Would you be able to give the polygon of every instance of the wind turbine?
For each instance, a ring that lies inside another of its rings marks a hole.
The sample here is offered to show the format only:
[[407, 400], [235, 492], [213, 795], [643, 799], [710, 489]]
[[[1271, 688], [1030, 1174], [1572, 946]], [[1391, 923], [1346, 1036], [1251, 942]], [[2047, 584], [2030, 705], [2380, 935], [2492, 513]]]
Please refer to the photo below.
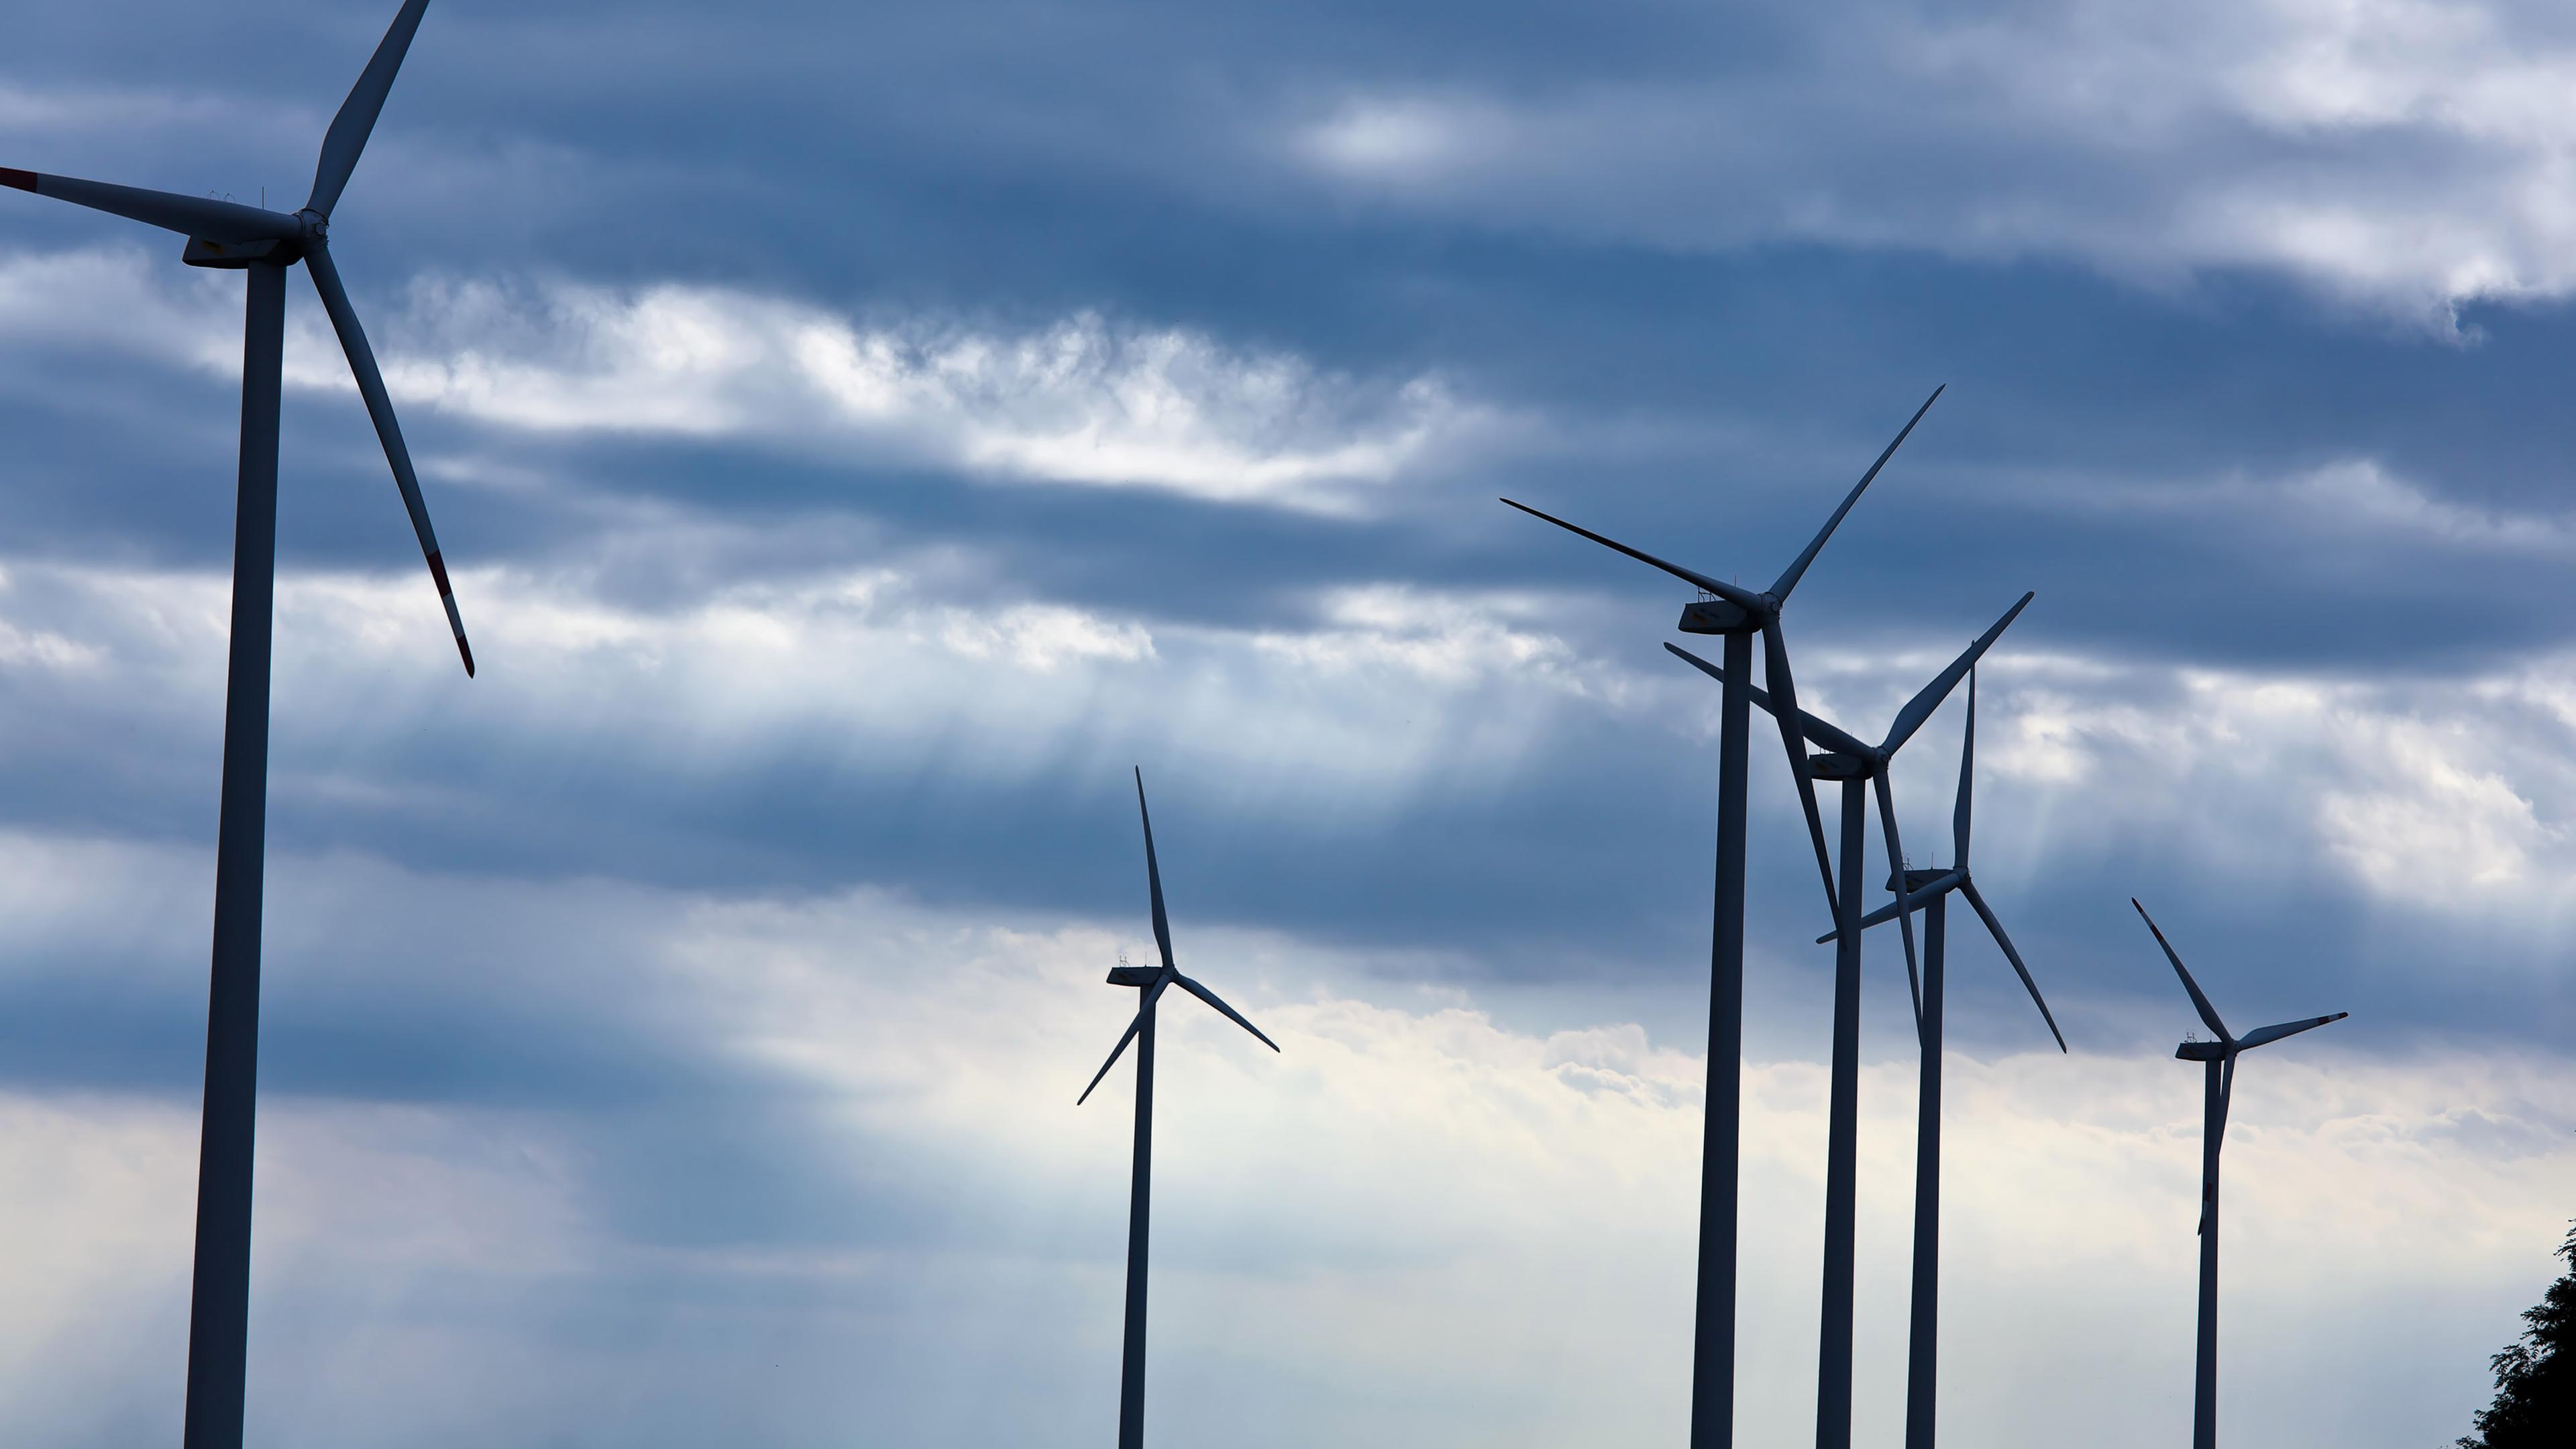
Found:
[[[1816, 777], [1843, 782], [1840, 825], [1841, 884], [1836, 899], [1836, 966], [1816, 1432], [1819, 1449], [1848, 1449], [1850, 1435], [1856, 1211], [1857, 1081], [1859, 1065], [1860, 916], [1867, 794], [1874, 785], [1891, 871], [1901, 878], [1905, 865], [1887, 774], [1896, 754], [2035, 596], [2028, 593], [1902, 708], [1881, 743], [1873, 746], [1806, 711], [1788, 707], [1765, 692], [1743, 685], [1750, 702], [1772, 713], [1798, 737], [1823, 747], [1812, 763]], [[1896, 914], [1906, 935], [1910, 987], [1920, 1025], [1923, 1000], [1912, 948], [1908, 899], [1900, 894]], [[1741, 679], [1668, 642], [1668, 650], [1726, 685]]]
[[242, 1433], [251, 1216], [265, 804], [285, 272], [304, 261], [342, 345], [396, 480], [469, 676], [475, 667], [414, 471], [375, 361], [327, 246], [329, 223], [428, 2], [407, 0], [326, 132], [309, 201], [292, 215], [230, 202], [0, 167], [0, 184], [161, 227], [188, 238], [181, 260], [188, 265], [247, 272], [247, 294], [234, 573], [184, 1443], [191, 1449], [239, 1449]]
[[1278, 1052], [1279, 1046], [1202, 984], [1178, 972], [1174, 960], [1165, 906], [1139, 767], [1136, 779], [1147, 857], [1152, 925], [1162, 964], [1152, 969], [1121, 965], [1108, 973], [1108, 984], [1138, 988], [1141, 1009], [1078, 1101], [1084, 1102], [1132, 1040], [1138, 1044], [1138, 1060], [1120, 1406], [1119, 1449], [1142, 1449], [1148, 1235], [1156, 1003], [1166, 987], [1177, 984]]
[[2131, 900], [2174, 968], [2200, 1017], [2218, 1039], [2210, 1042], [2186, 1040], [2176, 1048], [2177, 1059], [2202, 1061], [2205, 1069], [2203, 1180], [2200, 1241], [2193, 1449], [2215, 1449], [2219, 1161], [2237, 1057], [2244, 1051], [2347, 1018], [2348, 1011], [2258, 1028], [2240, 1039], [2230, 1034], [2211, 1004], [2141, 904]]
[[[1925, 918], [1919, 1012], [1921, 1057], [1906, 1429], [1906, 1449], [1929, 1449], [1934, 1442], [1936, 1371], [1943, 1014], [1947, 896], [1956, 891], [1976, 911], [2029, 993], [2063, 1052], [2067, 1047], [2035, 983], [1997, 917], [1975, 887], [1969, 868], [1977, 681], [1972, 668], [1954, 821], [1954, 865], [1949, 870], [1908, 868], [1887, 887], [1904, 897], [1862, 917], [1862, 930], [1896, 917], [1908, 906], [1923, 909]], [[1836, 939], [1836, 932], [1818, 938], [1819, 944]]]
[[[1731, 679], [1722, 700], [1717, 854], [1714, 895], [1708, 1086], [1704, 1120], [1690, 1449], [1719, 1449], [1732, 1443], [1735, 1333], [1744, 901], [1751, 639], [1758, 631], [1764, 640], [1766, 677], [1773, 691], [1795, 709], [1795, 686], [1780, 623], [1780, 614], [1795, 587], [1848, 512], [1943, 391], [1937, 386], [1802, 551], [1766, 592], [1754, 592], [1672, 563], [1506, 498], [1507, 504], [1694, 584], [1701, 597], [1683, 607], [1679, 631], [1722, 636]], [[1780, 733], [1802, 804], [1830, 909], [1835, 899], [1834, 878], [1805, 749], [1785, 720]]]

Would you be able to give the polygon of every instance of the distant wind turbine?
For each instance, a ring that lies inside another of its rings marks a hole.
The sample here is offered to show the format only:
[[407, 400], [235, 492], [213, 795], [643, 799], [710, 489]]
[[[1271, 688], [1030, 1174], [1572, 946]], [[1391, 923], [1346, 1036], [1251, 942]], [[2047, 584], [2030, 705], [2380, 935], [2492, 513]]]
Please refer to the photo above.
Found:
[[1138, 1045], [1138, 1061], [1118, 1449], [1142, 1449], [1150, 1170], [1156, 1003], [1166, 987], [1177, 984], [1278, 1052], [1278, 1045], [1199, 982], [1177, 972], [1139, 767], [1136, 778], [1148, 866], [1151, 918], [1161, 964], [1153, 969], [1122, 965], [1108, 972], [1109, 984], [1138, 988], [1141, 1009], [1076, 1104], [1085, 1102], [1132, 1040]]
[[2193, 1449], [2215, 1449], [2215, 1433], [2219, 1162], [2237, 1057], [2244, 1051], [2347, 1018], [2348, 1011], [2259, 1028], [2238, 1039], [2229, 1033], [2212, 1005], [2140, 903], [2131, 900], [2176, 971], [2199, 1016], [2219, 1039], [2210, 1042], [2186, 1041], [2177, 1047], [2177, 1059], [2202, 1061], [2205, 1068], [2203, 1179], [2200, 1241]]
[[0, 167], [0, 184], [143, 222], [188, 238], [181, 260], [188, 265], [248, 273], [232, 611], [184, 1442], [188, 1449], [238, 1449], [242, 1435], [251, 1218], [264, 834], [285, 272], [304, 261], [344, 351], [389, 463], [469, 676], [475, 667], [412, 464], [372, 352], [336, 269], [327, 241], [330, 218], [377, 119], [428, 1], [407, 0], [325, 134], [312, 193], [293, 215], [231, 202]]
[[[1728, 683], [1722, 701], [1707, 1093], [1704, 1120], [1690, 1449], [1721, 1449], [1732, 1442], [1736, 1340], [1736, 1288], [1742, 1015], [1744, 905], [1751, 640], [1757, 631], [1764, 640], [1767, 683], [1794, 714], [1797, 697], [1779, 617], [1791, 593], [1839, 525], [1941, 393], [1937, 386], [1770, 589], [1760, 594], [1674, 564], [1507, 498], [1500, 501], [1696, 585], [1704, 597], [1685, 605], [1678, 626], [1682, 632], [1722, 635]], [[1834, 877], [1805, 748], [1784, 717], [1780, 733], [1807, 822], [1830, 910], [1834, 909]]]
[[[1906, 1449], [1930, 1449], [1934, 1442], [1937, 1359], [1941, 1105], [1947, 896], [1959, 892], [1981, 918], [2041, 1013], [2063, 1053], [2067, 1047], [2031, 975], [1996, 916], [1976, 888], [1969, 870], [1977, 678], [1972, 668], [1954, 819], [1954, 865], [1949, 870], [1908, 868], [1888, 886], [1908, 898], [1871, 911], [1860, 923], [1864, 929], [1897, 917], [1905, 904], [1923, 909], [1925, 916], [1921, 988], [1918, 1009], [1921, 1061], [1906, 1424]], [[1835, 940], [1829, 932], [1818, 943]]]
[[[1812, 763], [1816, 778], [1842, 780], [1840, 887], [1837, 896], [1836, 966], [1816, 1432], [1818, 1449], [1847, 1449], [1850, 1443], [1855, 1249], [1861, 940], [1859, 901], [1863, 889], [1866, 795], [1875, 786], [1891, 873], [1901, 880], [1905, 865], [1887, 773], [1897, 753], [2035, 596], [2028, 593], [1901, 709], [1882, 742], [1873, 746], [1806, 711], [1790, 708], [1763, 691], [1744, 686], [1750, 702], [1776, 715], [1798, 737], [1823, 747]], [[1920, 1027], [1923, 999], [1913, 954], [1908, 897], [1899, 895], [1896, 914], [1906, 935], [1909, 982]], [[1727, 685], [1730, 673], [1673, 644], [1666, 649]]]

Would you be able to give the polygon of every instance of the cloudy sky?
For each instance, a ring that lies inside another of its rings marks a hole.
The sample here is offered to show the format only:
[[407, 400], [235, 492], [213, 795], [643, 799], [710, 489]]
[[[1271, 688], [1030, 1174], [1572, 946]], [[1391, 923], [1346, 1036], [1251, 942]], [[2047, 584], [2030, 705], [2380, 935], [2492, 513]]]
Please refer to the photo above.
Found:
[[[275, 1447], [1091, 1444], [1114, 1425], [1129, 1078], [1073, 1102], [1133, 1008], [1100, 974], [1150, 949], [1129, 767], [1152, 789], [1181, 960], [1281, 1041], [1274, 1057], [1204, 1010], [1171, 1012], [1162, 1050], [1151, 1428], [1167, 1444], [1531, 1445], [1676, 1443], [1687, 1418], [1717, 691], [1661, 652], [1687, 587], [1496, 505], [1515, 495], [1721, 576], [1765, 584], [1934, 384], [1949, 389], [1802, 585], [1788, 620], [1810, 706], [1866, 734], [2025, 588], [2039, 592], [1980, 675], [1980, 876], [2067, 1029], [2060, 1057], [1990, 943], [1953, 937], [1944, 1303], [1944, 1432], [1982, 1443], [2170, 1444], [2188, 1427], [2201, 1074], [2169, 1055], [2195, 1018], [2126, 902], [2143, 896], [2235, 1026], [2345, 1009], [2352, 1020], [2249, 1060], [2230, 1132], [2222, 1424], [2250, 1442], [2424, 1447], [2463, 1433], [2576, 1205], [2576, 652], [2566, 359], [2576, 354], [2576, 22], [2539, 3], [1495, 4], [437, 3], [334, 222], [336, 253], [386, 364], [483, 670], [464, 679], [354, 389], [305, 284], [290, 293], [249, 1427]], [[0, 1441], [88, 1448], [171, 1441], [180, 1415], [229, 568], [241, 280], [179, 266], [177, 239], [12, 191], [0, 216], [0, 1002]], [[17, 13], [0, 71], [0, 163], [291, 207], [389, 0], [101, 1]], [[1777, 750], [1754, 755], [1740, 1437], [1795, 1443], [1812, 1421], [1831, 949]], [[1865, 1008], [1857, 1421], [1879, 1443], [1901, 1422], [1915, 1054], [1898, 957], [1874, 940]], [[1963, 710], [1952, 702], [1895, 777], [1917, 856], [1942, 855]]]

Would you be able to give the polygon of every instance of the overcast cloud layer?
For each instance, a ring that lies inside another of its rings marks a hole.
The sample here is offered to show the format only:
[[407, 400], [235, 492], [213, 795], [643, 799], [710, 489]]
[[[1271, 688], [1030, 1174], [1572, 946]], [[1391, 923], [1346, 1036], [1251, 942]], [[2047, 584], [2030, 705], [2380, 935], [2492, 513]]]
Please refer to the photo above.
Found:
[[[1685, 1424], [1717, 690], [1661, 651], [1686, 587], [1495, 504], [1506, 493], [1721, 576], [1765, 584], [1934, 384], [1949, 389], [1802, 585], [1787, 620], [1807, 706], [1867, 736], [2025, 588], [2040, 595], [1979, 673], [1979, 875], [2068, 1030], [2062, 1057], [1985, 941], [1952, 953], [1943, 1430], [1983, 1443], [2172, 1442], [2187, 1419], [2199, 1081], [2168, 1054], [2195, 1019], [2126, 902], [2143, 897], [2234, 1024], [2349, 1009], [2352, 1020], [2249, 1061], [2230, 1137], [2223, 1419], [2231, 1439], [2421, 1447], [2462, 1433], [2576, 1203], [2576, 755], [2566, 378], [2576, 29], [2544, 5], [1408, 6], [513, 6], [438, 0], [337, 217], [334, 242], [410, 435], [484, 673], [464, 681], [329, 327], [298, 281], [288, 328], [251, 1434], [278, 1446], [1077, 1443], [1113, 1423], [1128, 1086], [1072, 1103], [1133, 1006], [1098, 973], [1148, 950], [1129, 767], [1153, 789], [1180, 954], [1286, 1049], [1181, 1011], [1161, 1057], [1153, 1433], [1172, 1443], [1458, 1445], [1670, 1442]], [[178, 266], [176, 239], [6, 191], [0, 250], [0, 1181], [0, 1441], [107, 1447], [170, 1437], [179, 1413], [228, 591], [241, 284]], [[112, 0], [21, 16], [0, 69], [0, 164], [287, 204], [391, 4], [299, 1], [240, 15]], [[1746, 1091], [1744, 1443], [1810, 1433], [1830, 953], [1784, 770], [1756, 742]], [[1893, 950], [1872, 953], [1865, 1033], [1859, 1433], [1884, 1441], [1900, 1421], [1914, 1050]], [[1915, 857], [1946, 860], [1960, 705], [1910, 745], [1894, 783]]]

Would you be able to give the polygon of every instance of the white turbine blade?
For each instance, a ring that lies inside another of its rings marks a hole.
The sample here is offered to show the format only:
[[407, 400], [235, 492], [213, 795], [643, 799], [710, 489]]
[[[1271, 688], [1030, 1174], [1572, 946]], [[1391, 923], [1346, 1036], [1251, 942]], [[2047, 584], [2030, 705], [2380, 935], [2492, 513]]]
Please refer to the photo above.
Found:
[[2347, 1018], [2349, 1012], [2339, 1012], [2317, 1018], [2303, 1019], [2259, 1028], [2247, 1034], [2238, 1044], [2241, 1049], [2249, 1049]]
[[308, 245], [304, 260], [342, 346], [385, 453], [441, 600], [469, 678], [475, 673], [475, 665], [417, 478], [377, 364], [326, 245], [316, 241]]
[[1218, 1011], [1278, 1053], [1281, 1049], [1246, 1018], [1201, 984], [1189, 977], [1175, 973], [1174, 979], [1187, 991]]
[[[2222, 1065], [2221, 1081], [2215, 1115], [2215, 1138], [2210, 1149], [2214, 1154], [2222, 1142], [2232, 1091], [2232, 1081], [2236, 1057], [2230, 1052]], [[2215, 1206], [2210, 1186], [2205, 1175], [2203, 1208], [2196, 1234], [2206, 1235], [2210, 1229]]]
[[2230, 1053], [2223, 1063], [2217, 1126], [2219, 1140], [2222, 1145], [2232, 1099], [2232, 1087], [2233, 1075], [2236, 1068], [2236, 1054]]
[[[1829, 722], [1802, 709], [1798, 713], [1800, 729], [1810, 741], [1829, 752], [1866, 756], [1870, 748]], [[1667, 642], [1664, 646], [1669, 652], [1689, 663], [1722, 684], [1727, 680], [1722, 668], [1688, 650]], [[1753, 705], [1767, 713], [1776, 713], [1772, 699], [1762, 688], [1746, 683], [1745, 688], [1747, 697]]]
[[1895, 884], [1897, 913], [1904, 945], [1910, 990], [1920, 1035], [1923, 1016], [1922, 990], [1915, 941], [1910, 918], [1910, 898], [1905, 889], [1905, 864], [1887, 771], [1883, 768], [1872, 778], [1882, 823], [1882, 834]]
[[1077, 1106], [1082, 1105], [1133, 1039], [1137, 1036], [1148, 1014], [1163, 991], [1177, 973], [1166, 970], [1147, 992], [1136, 1015], [1101, 1068], [1077, 1100]]
[[2132, 903], [2148, 926], [2179, 976], [2204, 1023], [2224, 1042], [2233, 1042], [2215, 1010], [2141, 904], [2133, 896]]
[[1954, 810], [1954, 866], [1965, 867], [1970, 859], [1974, 745], [1976, 724], [1977, 674], [1972, 667], [1968, 677], [1968, 694], [1959, 779]]
[[2041, 1013], [2062, 1053], [2068, 1052], [2069, 1048], [2034, 980], [1996, 915], [1984, 901], [1970, 879], [1962, 882], [1962, 893], [1987, 927]]
[[1945, 389], [1945, 383], [1935, 389], [1899, 433], [1886, 447], [1809, 544], [1776, 581], [1770, 593], [1785, 603], [1805, 572], [1866, 489]]
[[1162, 966], [1167, 971], [1176, 971], [1163, 894], [1159, 879], [1159, 871], [1141, 777], [1141, 767], [1134, 767], [1149, 873], [1149, 887], [1152, 925], [1160, 953]]
[[138, 221], [189, 237], [220, 243], [294, 239], [301, 235], [301, 227], [293, 218], [259, 208], [231, 202], [9, 168], [0, 168], [1, 185]]
[[1761, 608], [1760, 596], [1748, 590], [1662, 559], [1508, 498], [1501, 498], [1507, 505], [1654, 567], [1741, 607]]
[[[1961, 872], [1951, 871], [1906, 895], [1906, 908], [1919, 910], [1943, 893], [1959, 888], [1967, 879]], [[1896, 918], [1900, 908], [1899, 902], [1893, 901], [1864, 915], [1859, 924], [1864, 929], [1883, 924]], [[1835, 940], [1839, 934], [1838, 930], [1828, 932], [1816, 938], [1816, 944], [1826, 944]]]
[[1797, 722], [1804, 714], [1798, 708], [1794, 683], [1778, 615], [1774, 612], [1762, 622], [1766, 679], [1776, 706], [1771, 712], [1779, 726], [1820, 872], [1831, 918], [1839, 920], [1839, 904], [1831, 853], [1823, 828], [1814, 785], [1811, 761], [1800, 742], [1803, 732]]
[[320, 153], [315, 184], [306, 207], [327, 218], [331, 214], [365, 146], [429, 0], [406, 0], [328, 129]]
[[2004, 615], [1926, 686], [1901, 710], [1881, 748], [1890, 754], [1899, 749], [1929, 718], [1951, 691], [2035, 597], [2035, 592], [2026, 592]]

